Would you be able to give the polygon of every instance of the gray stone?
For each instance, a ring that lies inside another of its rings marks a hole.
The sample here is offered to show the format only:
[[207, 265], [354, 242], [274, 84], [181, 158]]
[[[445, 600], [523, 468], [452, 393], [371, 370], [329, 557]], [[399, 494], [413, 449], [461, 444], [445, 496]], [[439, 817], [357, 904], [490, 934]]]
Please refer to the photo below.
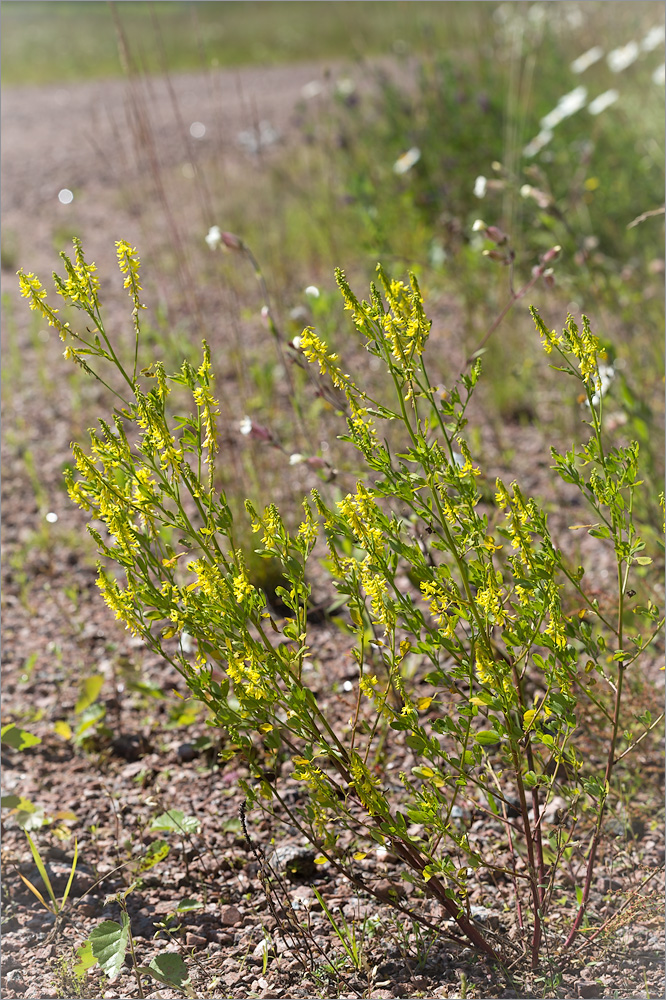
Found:
[[312, 849], [306, 847], [294, 845], [286, 845], [275, 849], [266, 859], [272, 868], [290, 880], [306, 879], [311, 878], [317, 873], [317, 867], [314, 862], [316, 855]]

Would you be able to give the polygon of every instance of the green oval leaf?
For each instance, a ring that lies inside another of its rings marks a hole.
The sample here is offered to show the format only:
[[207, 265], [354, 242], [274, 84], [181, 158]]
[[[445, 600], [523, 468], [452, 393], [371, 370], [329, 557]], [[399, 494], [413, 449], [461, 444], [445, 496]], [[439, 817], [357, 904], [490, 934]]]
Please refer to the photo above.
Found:
[[104, 921], [91, 932], [89, 939], [94, 957], [99, 963], [104, 972], [111, 981], [117, 977], [122, 968], [129, 941], [129, 919], [126, 914], [121, 913], [123, 924], [108, 920]]

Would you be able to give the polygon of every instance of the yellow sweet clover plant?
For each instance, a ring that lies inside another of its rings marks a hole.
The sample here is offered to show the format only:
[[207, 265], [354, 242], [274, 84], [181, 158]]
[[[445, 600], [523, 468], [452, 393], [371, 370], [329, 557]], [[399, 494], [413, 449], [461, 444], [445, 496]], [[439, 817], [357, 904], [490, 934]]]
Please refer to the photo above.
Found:
[[[519, 898], [529, 902], [531, 965], [541, 961], [544, 924], [563, 891], [557, 874], [584, 804], [596, 816], [577, 918], [564, 936], [571, 945], [585, 914], [622, 728], [623, 678], [662, 628], [655, 604], [635, 609], [635, 625], [627, 632], [625, 605], [636, 568], [650, 564], [632, 517], [634, 495], [641, 489], [638, 445], [609, 448], [603, 434], [599, 363], [601, 347], [585, 318], [580, 331], [570, 316], [561, 335], [547, 329], [536, 311], [532, 314], [545, 348], [582, 389], [589, 408], [590, 440], [577, 451], [552, 454], [558, 475], [577, 486], [596, 514], [590, 533], [611, 542], [617, 562], [617, 610], [612, 617], [584, 590], [582, 568], [571, 568], [553, 540], [543, 508], [514, 484], [497, 481], [494, 503], [482, 502], [476, 465], [465, 436], [466, 410], [481, 371], [478, 359], [445, 393], [433, 387], [424, 354], [430, 328], [417, 280], [392, 281], [380, 267], [368, 301], [358, 301], [341, 270], [335, 274], [355, 328], [369, 352], [382, 360], [394, 388], [394, 408], [378, 403], [346, 371], [313, 330], [304, 330], [297, 347], [347, 399], [346, 435], [365, 461], [366, 476], [341, 500], [327, 502], [318, 489], [302, 500], [303, 520], [292, 533], [274, 504], [246, 507], [261, 556], [278, 561], [287, 583], [277, 590], [286, 612], [280, 618], [249, 579], [228, 503], [214, 480], [218, 411], [210, 353], [205, 343], [199, 369], [186, 362], [171, 376], [157, 363], [138, 372], [141, 293], [139, 258], [129, 243], [117, 243], [119, 265], [131, 299], [136, 346], [133, 371], [126, 370], [104, 329], [96, 273], [76, 240], [73, 260], [62, 254], [66, 278], [54, 277], [58, 294], [87, 315], [85, 334], [62, 322], [36, 276], [19, 272], [22, 293], [66, 341], [65, 355], [101, 381], [104, 362], [121, 375], [114, 418], [92, 433], [88, 450], [74, 444], [76, 472], [66, 474], [70, 497], [91, 515], [90, 530], [104, 558], [98, 584], [112, 612], [181, 673], [228, 739], [228, 753], [243, 756], [249, 769], [242, 783], [249, 803], [275, 804], [330, 863], [370, 893], [376, 892], [354, 861], [372, 841], [386, 846], [403, 861], [405, 877], [438, 899], [446, 915], [478, 950], [507, 959], [511, 944], [493, 942], [468, 916], [464, 902], [473, 873], [485, 867], [512, 880]], [[308, 684], [310, 648], [308, 563], [317, 544], [326, 546], [326, 565], [347, 613], [357, 673], [355, 713], [344, 729], [336, 728]], [[501, 867], [471, 844], [456, 816], [463, 800], [501, 820], [515, 845], [514, 863]], [[599, 773], [578, 749], [580, 703], [596, 706], [608, 720], [607, 761]], [[292, 764], [291, 776], [304, 790], [297, 806], [285, 796], [282, 777], [268, 778], [257, 751], [261, 748]], [[379, 748], [392, 738], [404, 743], [416, 763], [389, 784]], [[546, 835], [543, 812], [557, 794], [567, 799], [571, 822]], [[192, 414], [174, 420], [168, 400], [175, 384], [191, 393]], [[582, 613], [565, 611], [564, 588], [582, 603]], [[404, 436], [403, 451], [390, 450], [397, 426]], [[520, 819], [508, 819], [516, 796]], [[182, 640], [186, 634], [196, 641], [194, 653]]]

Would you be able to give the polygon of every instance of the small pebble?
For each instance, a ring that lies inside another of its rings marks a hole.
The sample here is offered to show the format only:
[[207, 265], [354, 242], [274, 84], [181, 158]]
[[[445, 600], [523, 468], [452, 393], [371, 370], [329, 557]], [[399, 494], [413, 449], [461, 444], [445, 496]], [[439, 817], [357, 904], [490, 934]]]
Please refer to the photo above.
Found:
[[204, 948], [208, 943], [206, 938], [196, 934], [189, 932], [186, 936], [186, 945], [189, 947], [200, 948]]
[[222, 925], [228, 927], [237, 925], [241, 923], [243, 918], [237, 907], [233, 905], [223, 906], [220, 912], [220, 920]]
[[186, 742], [179, 746], [177, 752], [178, 758], [183, 762], [190, 762], [196, 759], [199, 755], [199, 751], [190, 743]]

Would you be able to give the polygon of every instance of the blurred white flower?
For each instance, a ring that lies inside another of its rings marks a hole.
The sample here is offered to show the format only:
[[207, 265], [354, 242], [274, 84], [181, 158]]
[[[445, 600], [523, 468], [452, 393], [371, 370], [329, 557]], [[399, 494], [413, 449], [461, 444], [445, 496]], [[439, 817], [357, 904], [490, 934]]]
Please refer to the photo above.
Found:
[[74, 196], [72, 190], [64, 188], [60, 190], [58, 194], [58, 200], [63, 204], [70, 204], [73, 200]]
[[643, 52], [650, 52], [657, 48], [660, 44], [664, 44], [665, 38], [665, 30], [664, 25], [657, 25], [650, 29], [645, 37], [641, 40], [640, 47]]
[[250, 417], [245, 416], [240, 423], [239, 428], [241, 435], [247, 435], [251, 434], [253, 425]]
[[58, 515], [54, 512], [48, 512], [45, 516], [46, 521], [50, 523], [54, 523], [58, 521]]
[[476, 197], [480, 199], [484, 197], [486, 193], [487, 185], [487, 181], [484, 175], [478, 175], [475, 181], [473, 192]]
[[[611, 365], [600, 363], [598, 370], [599, 372], [598, 379], [595, 379], [595, 392], [592, 397], [592, 405], [598, 405], [602, 397], [606, 395], [615, 375], [615, 368]], [[589, 408], [589, 402], [586, 401], [586, 404]]]
[[351, 692], [353, 689], [353, 684], [350, 680], [345, 680], [342, 686], [344, 691], [347, 692]]
[[553, 131], [548, 129], [543, 129], [523, 148], [523, 155], [529, 158], [535, 156], [539, 152], [553, 139]]
[[314, 298], [319, 298], [320, 294], [318, 287], [313, 285], [308, 285], [304, 291], [307, 296]]
[[476, 219], [472, 227], [473, 232], [485, 231], [487, 229], [487, 225], [484, 221], [480, 219]]
[[355, 85], [353, 79], [346, 77], [337, 81], [336, 86], [336, 90], [339, 95], [343, 97], [349, 97], [355, 91]]
[[280, 137], [279, 133], [266, 119], [259, 122], [258, 128], [254, 128], [242, 131], [237, 134], [237, 142], [248, 152], [254, 154], [258, 153], [262, 148], [274, 144]]
[[572, 62], [570, 66], [571, 71], [575, 74], [579, 74], [583, 72], [603, 57], [603, 49], [599, 46], [594, 46], [588, 50]]
[[305, 461], [305, 457], [300, 453], [292, 453], [289, 458], [289, 463], [291, 466], [303, 463]]
[[206, 127], [202, 122], [194, 121], [190, 126], [189, 130], [192, 137], [199, 139], [203, 138], [206, 132]]
[[215, 225], [210, 228], [208, 233], [205, 238], [205, 240], [211, 250], [216, 249], [220, 244], [222, 240], [222, 236], [220, 227]]
[[625, 45], [613, 50], [607, 55], [607, 63], [612, 72], [618, 73], [624, 70], [638, 58], [639, 52], [638, 42], [631, 41]]
[[399, 175], [404, 174], [410, 170], [421, 158], [421, 153], [419, 147], [412, 147], [398, 158], [393, 167], [394, 172]]
[[299, 336], [295, 336], [291, 342], [292, 347], [296, 350], [299, 350], [301, 345], [301, 339], [303, 339]]
[[617, 101], [620, 95], [618, 91], [613, 89], [609, 89], [590, 102], [587, 109], [589, 113], [596, 116], [608, 107]]
[[320, 95], [323, 90], [322, 84], [316, 80], [312, 80], [304, 85], [301, 89], [301, 94], [304, 99], [309, 100]]
[[666, 81], [666, 64], [662, 64], [652, 73], [652, 80], [659, 86], [663, 86]]
[[181, 649], [184, 654], [191, 654], [194, 650], [194, 640], [191, 634], [184, 630], [180, 634], [180, 641]]
[[587, 88], [583, 86], [579, 86], [572, 91], [564, 95], [560, 99], [556, 107], [543, 118], [540, 123], [542, 131], [547, 131], [551, 130], [562, 121], [566, 118], [571, 116], [579, 110], [585, 105], [587, 97]]

